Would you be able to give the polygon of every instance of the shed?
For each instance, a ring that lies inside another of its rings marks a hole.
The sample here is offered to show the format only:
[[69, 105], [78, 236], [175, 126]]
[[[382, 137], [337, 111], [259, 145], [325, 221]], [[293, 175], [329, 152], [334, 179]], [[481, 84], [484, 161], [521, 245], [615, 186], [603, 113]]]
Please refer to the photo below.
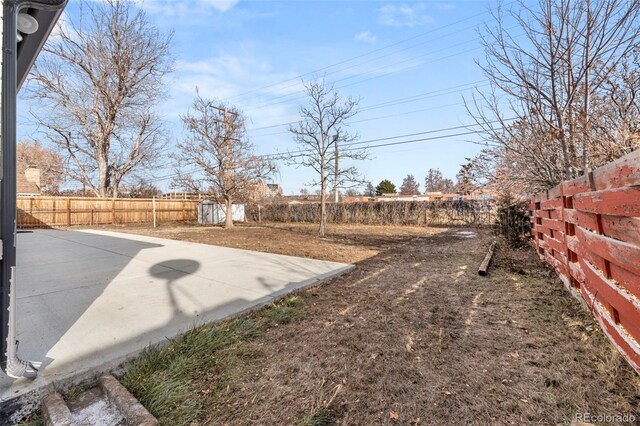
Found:
[[[197, 215], [199, 224], [217, 224], [224, 223], [226, 218], [226, 206], [218, 202], [209, 200], [203, 200], [198, 206]], [[234, 204], [232, 207], [232, 217], [234, 222], [243, 222], [246, 220], [245, 215], [245, 206], [241, 204]]]

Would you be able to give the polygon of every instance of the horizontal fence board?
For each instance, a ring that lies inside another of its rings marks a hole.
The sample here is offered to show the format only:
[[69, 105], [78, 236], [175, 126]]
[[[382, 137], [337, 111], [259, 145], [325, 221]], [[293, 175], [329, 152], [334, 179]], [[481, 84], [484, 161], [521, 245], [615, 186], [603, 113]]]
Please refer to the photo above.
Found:
[[585, 249], [626, 269], [640, 275], [640, 247], [588, 231], [581, 228], [577, 228], [577, 234], [578, 238]]
[[564, 222], [559, 220], [553, 219], [544, 219], [543, 217], [542, 221], [542, 225], [547, 228], [555, 231], [559, 231], [559, 232], [564, 230]]
[[578, 178], [571, 181], [566, 181], [561, 184], [562, 194], [566, 197], [592, 190], [587, 176], [582, 177]]
[[554, 210], [559, 208], [562, 207], [562, 200], [560, 199], [552, 199], [545, 201], [541, 202], [541, 209], [544, 210]]
[[582, 261], [581, 265], [585, 275], [585, 284], [590, 293], [594, 295], [595, 299], [601, 302], [604, 307], [610, 309], [615, 309], [614, 321], [624, 327], [636, 341], [640, 340], [640, 324], [635, 320], [640, 314], [640, 304], [635, 296], [620, 289], [603, 275], [601, 271], [588, 263], [590, 262]]
[[582, 211], [598, 214], [605, 214], [629, 217], [640, 217], [640, 187], [632, 187], [628, 188], [614, 189], [593, 192], [589, 192], [577, 195], [573, 197], [573, 204], [574, 208]]
[[545, 238], [545, 242], [549, 248], [555, 250], [553, 251], [564, 252], [565, 250], [565, 245], [560, 241], [554, 238]]
[[593, 171], [593, 179], [596, 190], [604, 190], [614, 188], [620, 188], [640, 185], [640, 150], [637, 150], [611, 163]]
[[611, 318], [606, 309], [597, 302], [594, 303], [594, 295], [589, 293], [583, 286], [583, 298], [594, 314], [602, 329], [610, 340], [615, 346], [625, 357], [630, 364], [636, 371], [640, 372], [640, 347], [637, 342], [628, 335], [625, 330], [618, 326]]
[[568, 286], [576, 297], [581, 297], [591, 309], [603, 330], [612, 342], [640, 374], [640, 258], [640, 149], [626, 156], [579, 178], [564, 182], [550, 190], [532, 196], [530, 205], [534, 244], [540, 257], [554, 267], [564, 284]]
[[619, 287], [626, 289], [636, 295], [640, 295], [640, 275], [634, 273], [628, 270], [617, 265], [612, 263], [610, 265], [610, 269], [611, 279], [617, 283]]
[[602, 215], [601, 220], [604, 235], [623, 241], [626, 241], [634, 244], [640, 247], [640, 218], [620, 217], [606, 215]]
[[568, 263], [568, 268], [571, 276], [579, 283], [584, 283], [585, 279], [585, 275], [583, 270], [579, 263], [571, 262]]
[[560, 197], [561, 195], [561, 185], [558, 185], [552, 188], [547, 191], [547, 197], [549, 200], [553, 200]]

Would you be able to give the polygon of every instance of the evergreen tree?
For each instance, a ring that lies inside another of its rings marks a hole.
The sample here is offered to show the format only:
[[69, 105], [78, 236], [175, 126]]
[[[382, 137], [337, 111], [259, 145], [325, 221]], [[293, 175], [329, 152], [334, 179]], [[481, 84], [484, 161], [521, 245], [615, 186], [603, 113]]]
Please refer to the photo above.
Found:
[[375, 190], [376, 195], [391, 194], [397, 193], [396, 192], [396, 186], [390, 181], [386, 179], [380, 182], [377, 186]]

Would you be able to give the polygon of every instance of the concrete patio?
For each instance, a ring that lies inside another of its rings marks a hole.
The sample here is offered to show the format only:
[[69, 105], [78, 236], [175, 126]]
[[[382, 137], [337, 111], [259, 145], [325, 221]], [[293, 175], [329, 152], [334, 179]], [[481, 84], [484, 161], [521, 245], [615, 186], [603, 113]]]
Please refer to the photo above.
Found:
[[0, 419], [19, 409], [26, 409], [54, 384], [77, 380], [112, 368], [149, 345], [164, 341], [196, 325], [226, 318], [271, 302], [284, 294], [328, 279], [352, 269], [351, 265], [112, 232], [96, 231], [37, 230], [20, 233], [18, 237], [18, 301], [17, 305], [19, 356], [23, 359], [43, 362], [43, 366], [36, 380], [12, 380], [0, 373]]

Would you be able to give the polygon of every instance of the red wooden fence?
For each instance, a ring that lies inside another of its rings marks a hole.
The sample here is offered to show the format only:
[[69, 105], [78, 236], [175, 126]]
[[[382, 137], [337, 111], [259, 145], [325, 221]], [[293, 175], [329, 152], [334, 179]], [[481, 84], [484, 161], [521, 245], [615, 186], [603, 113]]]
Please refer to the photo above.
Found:
[[578, 179], [567, 181], [541, 194], [534, 196], [530, 206], [535, 245], [540, 257], [554, 267], [569, 290], [578, 298], [582, 298], [598, 320], [603, 330], [635, 369], [640, 372], [640, 149]]

